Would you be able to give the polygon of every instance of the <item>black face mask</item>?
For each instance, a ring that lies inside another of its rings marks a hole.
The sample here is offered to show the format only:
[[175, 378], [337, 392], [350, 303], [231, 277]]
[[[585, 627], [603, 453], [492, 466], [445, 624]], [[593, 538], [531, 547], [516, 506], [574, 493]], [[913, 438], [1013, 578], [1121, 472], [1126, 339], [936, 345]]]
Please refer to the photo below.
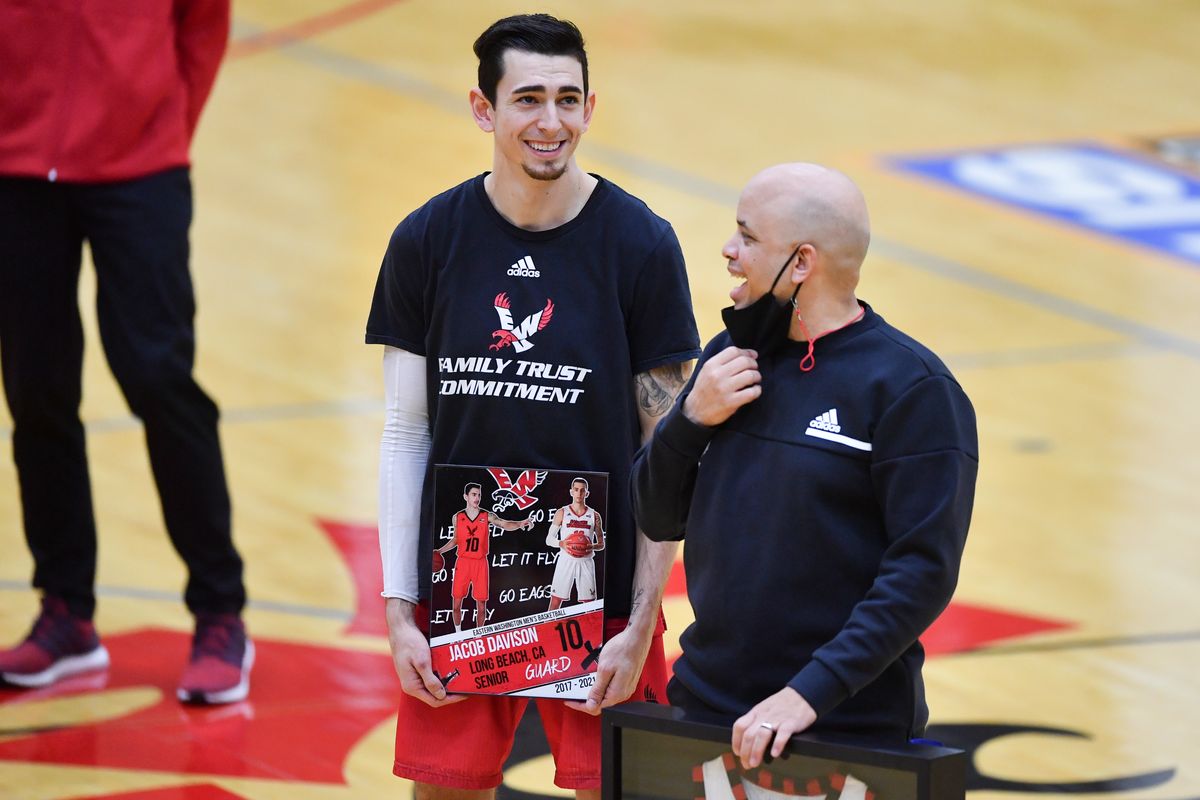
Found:
[[773, 295], [774, 287], [798, 251], [798, 246], [781, 267], [768, 292], [748, 306], [739, 309], [731, 306], [721, 310], [722, 319], [734, 345], [740, 348], [757, 350], [761, 356], [780, 347], [787, 339], [795, 298], [801, 284], [797, 285], [790, 302], [780, 303]]

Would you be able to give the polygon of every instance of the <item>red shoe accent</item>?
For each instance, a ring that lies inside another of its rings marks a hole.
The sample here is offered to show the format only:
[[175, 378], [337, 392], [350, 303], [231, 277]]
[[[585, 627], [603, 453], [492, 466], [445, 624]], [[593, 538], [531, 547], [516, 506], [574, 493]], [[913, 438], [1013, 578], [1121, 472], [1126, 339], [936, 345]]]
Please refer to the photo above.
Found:
[[108, 668], [109, 654], [101, 644], [91, 621], [77, 618], [70, 614], [66, 604], [61, 598], [45, 595], [41, 600], [42, 609], [26, 639], [18, 646], [0, 652], [0, 679], [10, 685], [30, 688], [47, 686], [71, 675]]
[[219, 704], [236, 702], [247, 698], [249, 687], [249, 675], [254, 659], [254, 649], [246, 634], [242, 620], [235, 614], [198, 614], [190, 661], [181, 678], [177, 693], [178, 699], [185, 703], [202, 704]]

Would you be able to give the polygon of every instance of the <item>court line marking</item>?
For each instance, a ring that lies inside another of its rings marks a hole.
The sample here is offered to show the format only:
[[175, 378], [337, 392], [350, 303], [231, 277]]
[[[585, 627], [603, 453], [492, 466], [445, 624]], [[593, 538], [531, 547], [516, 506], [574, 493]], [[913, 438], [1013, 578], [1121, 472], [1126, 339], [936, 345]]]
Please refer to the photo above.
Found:
[[[1132, 339], [1134, 343], [1200, 360], [1200, 343], [949, 259], [876, 235], [872, 244], [875, 254], [898, 261], [925, 272], [1025, 304]], [[423, 101], [451, 114], [465, 114], [465, 99], [424, 79], [390, 67], [338, 53], [299, 39], [282, 37], [273, 45], [286, 55], [349, 79], [377, 86]], [[726, 207], [735, 206], [740, 192], [726, 185], [610, 146], [589, 141], [588, 156], [661, 186]], [[1071, 347], [1053, 347], [1040, 351], [965, 355], [960, 360], [949, 354], [946, 360], [958, 368], [968, 369], [1129, 355], [1129, 344], [1100, 344]], [[222, 422], [231, 424], [360, 414], [379, 410], [379, 399], [309, 404], [290, 404], [223, 410]], [[85, 426], [88, 434], [135, 429], [141, 425], [135, 417], [123, 416], [92, 421]], [[0, 425], [0, 436], [11, 437], [11, 429]], [[381, 3], [385, 0], [369, 0], [354, 7]], [[253, 41], [256, 33], [237, 41]]]
[[980, 369], [1059, 364], [1091, 360], [1109, 360], [1160, 352], [1141, 342], [1099, 342], [1034, 348], [1019, 348], [1008, 350], [967, 352], [946, 354], [943, 359], [956, 372]]
[[[1045, 653], [1073, 650], [1089, 650], [1119, 647], [1132, 647], [1200, 641], [1200, 630], [1177, 631], [1049, 642], [1040, 642], [987, 646], [937, 654], [936, 659]], [[250, 599], [247, 604], [248, 609], [339, 621], [348, 623], [355, 617], [355, 612], [323, 607], [275, 601]], [[98, 585], [95, 590], [98, 596], [165, 602], [182, 605], [181, 595], [175, 592], [103, 585]], [[0, 591], [27, 592], [33, 588], [25, 581], [0, 579]]]
[[[956, 372], [965, 372], [969, 370], [1069, 363], [1090, 360], [1109, 360], [1159, 352], [1146, 343], [1132, 342], [1102, 342], [1035, 348], [1022, 348], [1010, 350], [945, 353], [942, 359]], [[249, 407], [221, 406], [220, 426], [303, 420], [314, 420], [367, 415], [382, 417], [384, 400], [379, 396], [371, 398], [361, 397], [335, 401], [304, 403], [283, 403]], [[129, 414], [84, 421], [85, 430], [88, 436], [137, 430], [142, 427], [140, 420]], [[11, 427], [0, 424], [0, 441], [11, 437]]]
[[1083, 650], [1176, 643], [1183, 642], [1200, 641], [1200, 630], [1182, 631], [1129, 635], [1050, 642], [1042, 642], [989, 646], [938, 654], [937, 659], [957, 657], [1016, 655], [1031, 653], [1046, 653], [1073, 650]]
[[[345, 400], [308, 403], [286, 403], [253, 407], [221, 407], [220, 426], [308, 419], [321, 419], [365, 415], [378, 415], [382, 421], [384, 410], [384, 398], [380, 396], [373, 398], [353, 398]], [[130, 431], [140, 429], [142, 422], [132, 414], [100, 418], [85, 422], [85, 430], [88, 435]], [[11, 437], [11, 427], [0, 425], [0, 438]]]
[[288, 45], [329, 31], [364, 18], [406, 0], [359, 0], [272, 30], [262, 30], [234, 39], [229, 45], [226, 56], [231, 61]]
[[[1006, 350], [953, 353], [944, 354], [944, 361], [957, 372], [970, 370], [1070, 363], [1088, 360], [1109, 360], [1160, 352], [1144, 342], [1100, 342]], [[248, 407], [221, 406], [220, 426], [303, 420], [315, 420], [366, 415], [382, 415], [384, 399], [379, 396], [310, 403], [285, 403]], [[142, 423], [132, 414], [93, 419], [84, 423], [87, 436], [141, 429]], [[0, 440], [11, 438], [11, 426], [0, 425]]]
[[[355, 613], [337, 609], [277, 601], [249, 599], [247, 603], [247, 609], [258, 611], [268, 611], [297, 616], [328, 619], [347, 623], [353, 620]], [[182, 593], [140, 588], [102, 585], [97, 585], [95, 589], [97, 596], [104, 597], [132, 599], [166, 602], [182, 605]], [[17, 591], [26, 592], [32, 590], [32, 585], [24, 581], [0, 579], [0, 591]]]
[[1155, 348], [1177, 353], [1200, 361], [1200, 342], [1161, 330], [1076, 301], [1035, 288], [938, 255], [917, 249], [893, 240], [885, 239], [873, 241], [876, 251], [926, 272], [1004, 297], [1121, 335]]
[[[1119, 334], [1151, 346], [1200, 360], [1200, 342], [1047, 292], [1005, 277], [883, 237], [875, 236], [872, 244], [876, 255], [897, 260], [929, 273]], [[428, 81], [395, 68], [363, 60], [305, 42], [296, 42], [280, 49], [282, 54], [353, 80], [385, 88], [428, 103], [442, 110], [465, 116], [466, 108], [465, 98]], [[666, 188], [732, 208], [737, 202], [739, 191], [722, 183], [590, 140], [581, 157], [601, 161]]]

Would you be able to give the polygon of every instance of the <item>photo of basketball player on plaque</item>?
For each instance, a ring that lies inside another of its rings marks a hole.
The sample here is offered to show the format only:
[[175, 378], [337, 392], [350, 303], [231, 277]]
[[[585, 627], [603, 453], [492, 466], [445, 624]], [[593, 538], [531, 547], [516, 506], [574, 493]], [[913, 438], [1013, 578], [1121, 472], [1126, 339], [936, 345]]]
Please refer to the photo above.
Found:
[[435, 465], [433, 551], [431, 555], [430, 646], [433, 668], [450, 693], [494, 694], [585, 699], [592, 684], [603, 636], [604, 520], [607, 510], [607, 473], [484, 466]]

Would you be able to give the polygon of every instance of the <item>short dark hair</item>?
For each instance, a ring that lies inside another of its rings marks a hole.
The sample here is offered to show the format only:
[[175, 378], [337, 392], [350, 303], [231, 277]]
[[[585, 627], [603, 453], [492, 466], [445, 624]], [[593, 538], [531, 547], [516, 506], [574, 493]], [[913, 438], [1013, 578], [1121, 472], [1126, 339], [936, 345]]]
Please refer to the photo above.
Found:
[[554, 56], [570, 56], [578, 60], [582, 68], [583, 90], [586, 98], [588, 91], [588, 64], [583, 37], [578, 27], [569, 21], [559, 19], [548, 14], [541, 13], [510, 16], [494, 23], [478, 37], [473, 46], [474, 52], [479, 59], [478, 84], [485, 97], [495, 106], [497, 98], [497, 88], [504, 71], [503, 59], [505, 51], [512, 50]]
[[479, 489], [482, 494], [481, 485], [477, 483], [472, 482], [465, 485], [463, 492], [464, 496], [468, 494], [471, 489]]

